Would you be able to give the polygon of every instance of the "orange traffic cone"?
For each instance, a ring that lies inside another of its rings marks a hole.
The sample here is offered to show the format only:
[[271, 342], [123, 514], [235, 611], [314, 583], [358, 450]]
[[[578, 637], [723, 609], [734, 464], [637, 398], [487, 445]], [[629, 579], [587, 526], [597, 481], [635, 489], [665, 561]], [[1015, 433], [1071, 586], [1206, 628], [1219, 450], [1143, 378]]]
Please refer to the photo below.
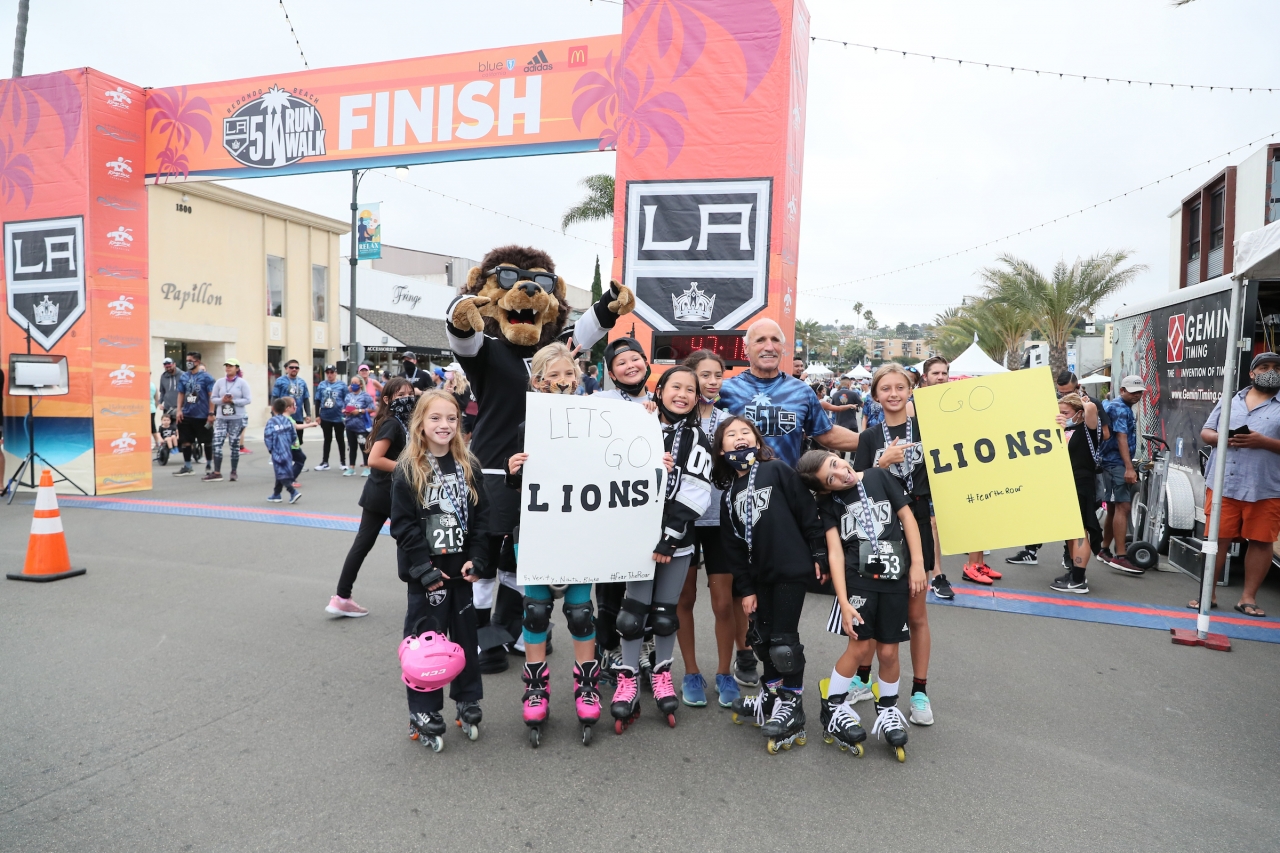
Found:
[[87, 569], [72, 569], [50, 470], [44, 469], [42, 475], [36, 499], [35, 510], [23, 573], [6, 574], [7, 579], [37, 582], [48, 582], [85, 574]]

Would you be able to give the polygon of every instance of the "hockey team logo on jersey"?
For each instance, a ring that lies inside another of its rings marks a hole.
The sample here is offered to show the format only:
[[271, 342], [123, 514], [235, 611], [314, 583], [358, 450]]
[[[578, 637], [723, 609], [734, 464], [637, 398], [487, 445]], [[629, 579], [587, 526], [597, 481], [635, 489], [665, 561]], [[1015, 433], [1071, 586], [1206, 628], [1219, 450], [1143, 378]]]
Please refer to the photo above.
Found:
[[627, 184], [623, 281], [636, 295], [636, 313], [657, 330], [668, 331], [687, 329], [732, 329], [767, 305], [770, 212], [772, 183], [770, 179], [713, 180], [658, 182], [632, 181]]
[[4, 225], [5, 276], [7, 281], [7, 309], [9, 317], [23, 329], [29, 329], [33, 340], [48, 351], [66, 334], [84, 313], [86, 302], [84, 266], [83, 216], [22, 222], [9, 222]]
[[316, 105], [277, 86], [272, 86], [267, 92], [242, 105], [230, 116], [223, 119], [223, 146], [234, 159], [247, 166], [257, 168], [278, 168], [298, 162], [310, 156], [326, 156], [325, 131], [322, 117]]
[[[840, 520], [840, 534], [842, 540], [848, 541], [854, 538], [865, 540], [871, 539], [866, 530], [865, 514], [861, 500], [847, 506]], [[875, 537], [879, 538], [892, 522], [893, 514], [890, 501], [876, 501], [871, 504], [872, 521]]]
[[798, 427], [797, 413], [779, 406], [773, 405], [770, 397], [765, 394], [757, 394], [744, 409], [743, 415], [754, 424], [763, 436], [778, 436], [790, 434]]
[[[889, 466], [889, 472], [899, 479], [905, 481], [911, 474], [915, 467], [923, 463], [924, 459], [922, 444], [915, 442], [905, 448], [903, 461]], [[873, 464], [877, 466], [885, 451], [883, 447], [876, 451]]]
[[[430, 509], [437, 506], [442, 513], [453, 513], [455, 509], [448, 495], [447, 486], [453, 488], [456, 492], [459, 488], [456, 474], [444, 474], [443, 479], [444, 483], [432, 483], [425, 486], [423, 501], [423, 509]], [[455, 525], [456, 521], [452, 516], [441, 519], [441, 526], [447, 527]]]
[[[758, 523], [762, 515], [768, 508], [770, 503], [772, 487], [766, 487], [754, 490], [754, 509], [752, 515], [752, 527]], [[748, 497], [753, 493], [745, 490], [735, 498], [735, 512], [740, 521], [745, 522]]]
[[434, 607], [437, 607], [443, 604], [448, 593], [442, 588], [440, 589], [429, 592], [427, 597], [430, 605]]

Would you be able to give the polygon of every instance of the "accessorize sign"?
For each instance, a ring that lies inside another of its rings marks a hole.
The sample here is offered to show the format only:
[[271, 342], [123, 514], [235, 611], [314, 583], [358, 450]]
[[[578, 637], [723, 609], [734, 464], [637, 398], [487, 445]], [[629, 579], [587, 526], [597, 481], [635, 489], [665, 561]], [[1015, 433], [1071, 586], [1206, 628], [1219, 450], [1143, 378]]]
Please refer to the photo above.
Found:
[[664, 493], [663, 439], [657, 418], [640, 405], [628, 401], [534, 393], [528, 393], [524, 444], [529, 457], [523, 472], [517, 578], [519, 583], [551, 584], [648, 580], [654, 573], [653, 551], [660, 538]]
[[1083, 537], [1083, 528], [1067, 447], [1068, 436], [1056, 422], [1058, 410], [1049, 367], [1044, 367], [958, 381], [917, 389], [913, 396], [943, 554], [954, 554]]
[[147, 183], [329, 171], [520, 155], [590, 151], [600, 148], [605, 112], [575, 110], [575, 93], [585, 76], [599, 77], [608, 56], [619, 54], [620, 37], [613, 35], [308, 71], [146, 91], [146, 175]]

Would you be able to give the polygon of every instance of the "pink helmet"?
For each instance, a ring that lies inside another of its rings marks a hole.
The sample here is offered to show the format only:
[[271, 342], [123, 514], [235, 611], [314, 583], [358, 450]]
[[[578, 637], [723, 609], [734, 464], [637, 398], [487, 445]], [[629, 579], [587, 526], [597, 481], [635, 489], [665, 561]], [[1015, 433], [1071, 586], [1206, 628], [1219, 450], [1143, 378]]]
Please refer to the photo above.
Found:
[[461, 673], [465, 665], [465, 656], [462, 648], [442, 635], [430, 631], [417, 636], [406, 637], [399, 646], [399, 656], [402, 668], [402, 679], [409, 688], [419, 692], [427, 692], [445, 687]]

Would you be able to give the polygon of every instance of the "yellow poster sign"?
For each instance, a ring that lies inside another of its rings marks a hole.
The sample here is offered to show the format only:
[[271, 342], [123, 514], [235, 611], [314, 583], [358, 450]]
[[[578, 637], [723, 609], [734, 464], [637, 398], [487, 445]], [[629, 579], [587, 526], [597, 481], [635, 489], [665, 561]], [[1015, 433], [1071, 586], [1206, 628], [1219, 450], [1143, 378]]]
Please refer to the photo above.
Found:
[[957, 381], [915, 390], [914, 399], [943, 554], [954, 554], [1077, 538], [1084, 535], [1066, 444], [1067, 437], [1055, 421], [1058, 409], [1049, 367], [1045, 367]]

